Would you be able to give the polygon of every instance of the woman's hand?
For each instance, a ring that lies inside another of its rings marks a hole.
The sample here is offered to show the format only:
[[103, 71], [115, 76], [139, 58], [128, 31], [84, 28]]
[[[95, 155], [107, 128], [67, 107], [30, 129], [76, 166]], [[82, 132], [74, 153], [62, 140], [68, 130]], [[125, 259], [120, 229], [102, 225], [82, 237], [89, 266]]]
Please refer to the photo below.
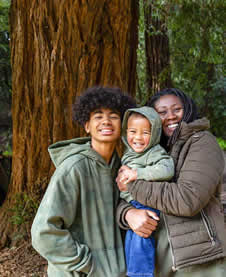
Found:
[[138, 209], [131, 209], [126, 213], [125, 218], [131, 229], [138, 235], [144, 238], [148, 238], [156, 228], [158, 224], [159, 218], [153, 211]]
[[127, 185], [128, 183], [137, 179], [137, 171], [129, 168], [128, 166], [123, 165], [119, 170], [118, 175], [116, 179], [117, 184], [120, 191], [127, 191]]

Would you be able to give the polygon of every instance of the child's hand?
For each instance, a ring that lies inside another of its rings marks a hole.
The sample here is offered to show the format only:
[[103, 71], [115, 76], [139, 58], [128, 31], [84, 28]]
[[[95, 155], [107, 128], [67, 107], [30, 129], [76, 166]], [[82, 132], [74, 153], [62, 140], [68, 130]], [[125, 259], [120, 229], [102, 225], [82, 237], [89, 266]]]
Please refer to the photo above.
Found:
[[122, 172], [127, 169], [131, 169], [128, 167], [129, 166], [123, 165], [119, 168], [118, 173], [118, 174]]
[[127, 191], [127, 186], [126, 186], [128, 183], [137, 179], [137, 171], [129, 168], [130, 167], [124, 166], [122, 166], [119, 170], [118, 176], [117, 176], [116, 180], [118, 187], [120, 191]]
[[128, 182], [126, 183], [128, 183], [137, 179], [137, 171], [134, 169], [126, 168], [128, 169], [124, 169], [122, 175], [123, 180], [126, 181]]

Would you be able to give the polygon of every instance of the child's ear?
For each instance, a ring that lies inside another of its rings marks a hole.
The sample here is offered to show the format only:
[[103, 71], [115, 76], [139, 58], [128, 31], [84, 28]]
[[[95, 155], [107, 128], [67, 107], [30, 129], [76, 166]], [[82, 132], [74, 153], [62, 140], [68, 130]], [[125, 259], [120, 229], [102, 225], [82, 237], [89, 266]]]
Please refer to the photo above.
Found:
[[84, 128], [87, 134], [89, 134], [90, 130], [89, 129], [89, 121], [87, 121], [84, 126]]

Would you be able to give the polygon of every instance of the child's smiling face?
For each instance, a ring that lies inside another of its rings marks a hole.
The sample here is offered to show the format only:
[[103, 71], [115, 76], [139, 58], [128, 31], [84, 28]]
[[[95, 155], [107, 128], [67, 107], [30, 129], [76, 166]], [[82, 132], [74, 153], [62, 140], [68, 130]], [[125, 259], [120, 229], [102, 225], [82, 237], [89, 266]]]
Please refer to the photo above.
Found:
[[149, 144], [151, 136], [151, 125], [148, 119], [142, 115], [140, 114], [135, 113], [131, 115], [130, 115], [128, 119], [127, 126], [127, 139], [128, 143], [133, 150], [138, 153], [142, 153], [145, 149]]

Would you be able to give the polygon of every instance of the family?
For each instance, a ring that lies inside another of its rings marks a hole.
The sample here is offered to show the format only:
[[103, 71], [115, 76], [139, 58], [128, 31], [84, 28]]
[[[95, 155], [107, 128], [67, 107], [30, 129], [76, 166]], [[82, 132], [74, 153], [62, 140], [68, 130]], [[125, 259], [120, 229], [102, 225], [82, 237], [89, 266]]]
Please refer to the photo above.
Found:
[[[74, 106], [74, 120], [83, 126], [88, 136], [55, 143], [49, 147], [49, 154], [56, 168], [35, 217], [31, 230], [33, 247], [48, 261], [48, 276], [53, 277], [172, 277], [223, 277], [226, 273], [226, 240], [223, 210], [219, 197], [224, 166], [223, 154], [215, 138], [209, 131], [209, 121], [205, 118], [201, 118], [193, 100], [180, 90], [173, 88], [165, 89], [156, 93], [143, 107], [138, 107], [133, 99], [118, 88], [96, 86], [88, 89], [76, 99]], [[121, 137], [125, 148], [121, 160], [116, 150]]]

